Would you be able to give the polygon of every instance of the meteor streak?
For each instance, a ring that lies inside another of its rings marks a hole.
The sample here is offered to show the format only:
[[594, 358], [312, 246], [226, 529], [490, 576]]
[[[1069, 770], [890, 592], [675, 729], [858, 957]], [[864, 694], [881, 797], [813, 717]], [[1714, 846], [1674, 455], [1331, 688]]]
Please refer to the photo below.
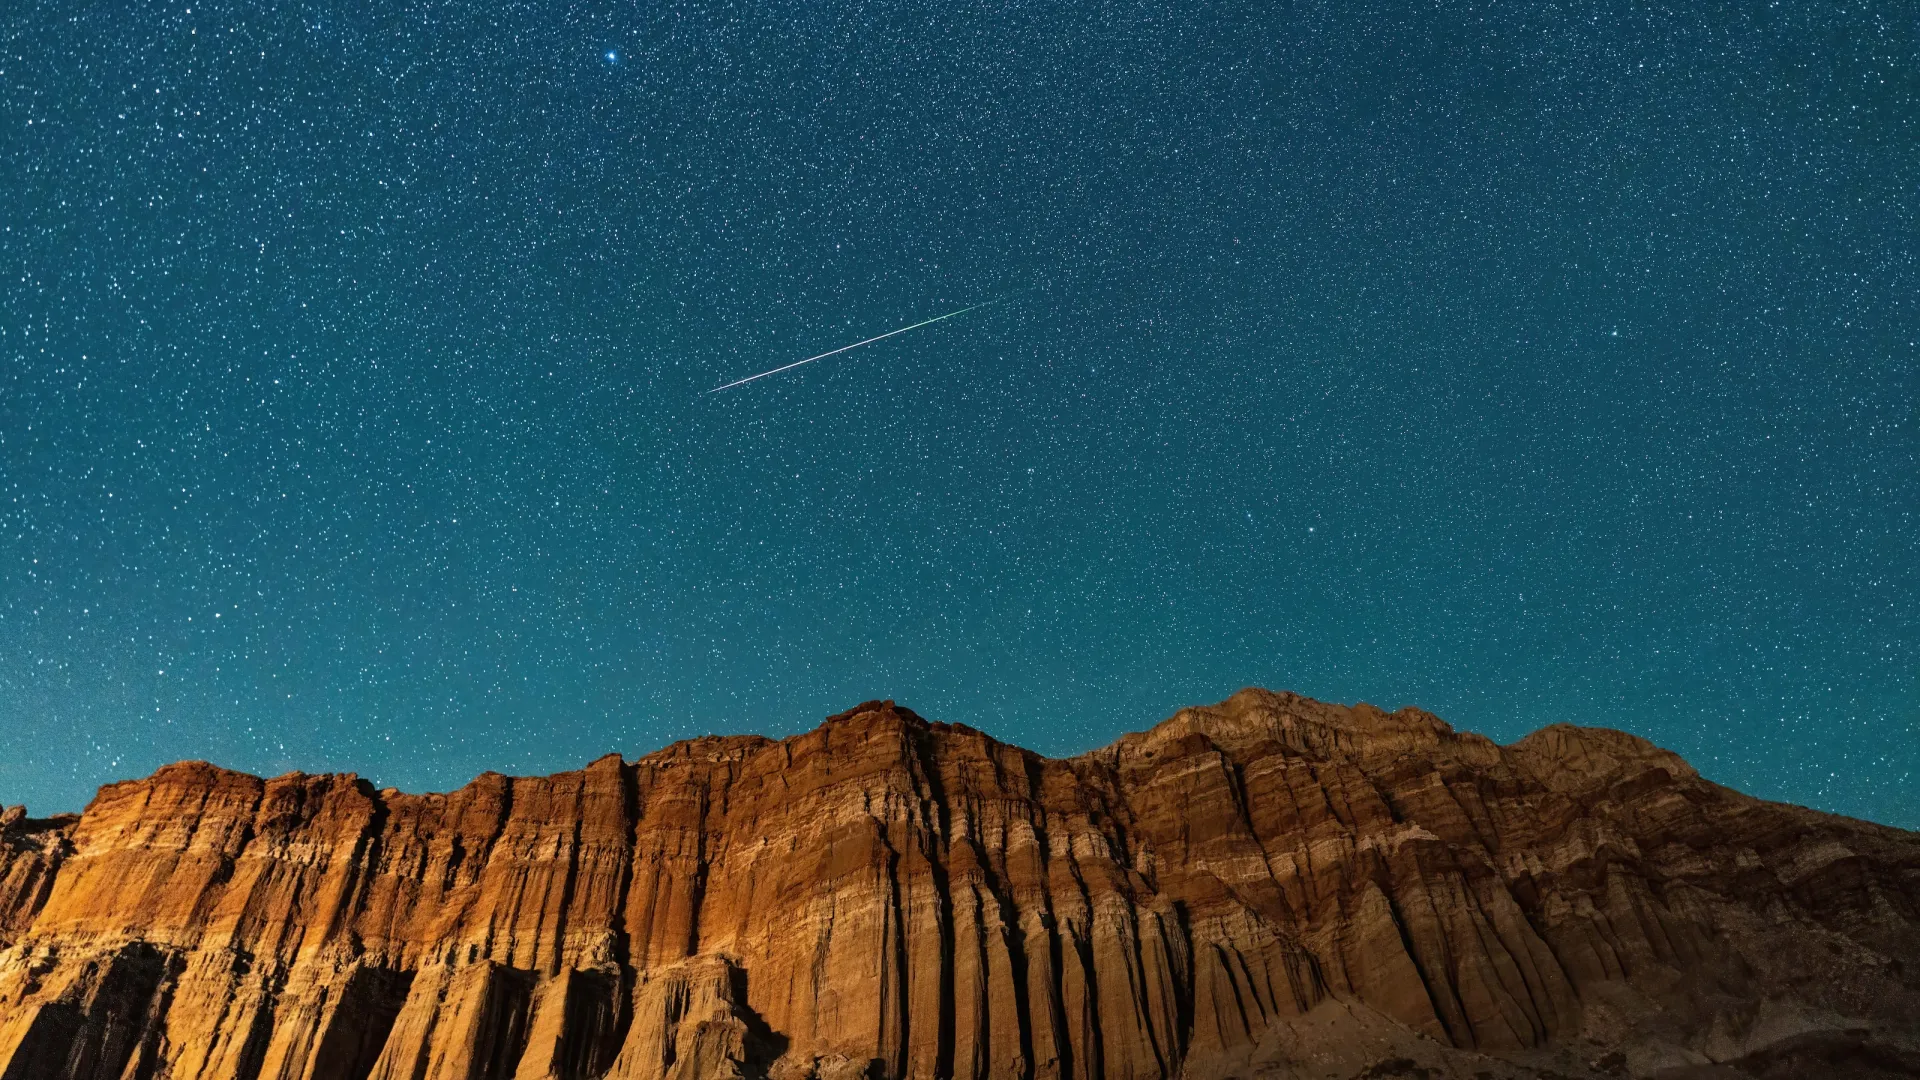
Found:
[[714, 393], [740, 386], [765, 377], [783, 372], [869, 344], [1000, 302], [998, 299], [967, 307], [887, 332], [879, 335], [717, 387], [707, 393]]

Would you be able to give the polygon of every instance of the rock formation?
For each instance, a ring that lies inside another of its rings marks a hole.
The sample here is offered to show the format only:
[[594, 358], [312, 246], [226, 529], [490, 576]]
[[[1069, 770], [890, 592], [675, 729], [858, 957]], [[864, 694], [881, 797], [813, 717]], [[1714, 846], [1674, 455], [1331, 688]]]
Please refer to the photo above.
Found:
[[1704, 781], [1679, 757], [1621, 732], [1554, 725], [1505, 748], [1411, 708], [1389, 713], [1249, 690], [1072, 760], [1052, 760], [876, 701], [793, 738], [710, 737], [541, 779], [484, 775], [452, 794], [407, 795], [343, 775], [258, 778], [190, 762], [105, 788], [78, 818], [0, 817], [0, 1080], [674, 1080], [890, 1077], [1059, 1080], [1258, 1077], [1498, 1077], [1920, 1075], [1920, 835], [1754, 799]]

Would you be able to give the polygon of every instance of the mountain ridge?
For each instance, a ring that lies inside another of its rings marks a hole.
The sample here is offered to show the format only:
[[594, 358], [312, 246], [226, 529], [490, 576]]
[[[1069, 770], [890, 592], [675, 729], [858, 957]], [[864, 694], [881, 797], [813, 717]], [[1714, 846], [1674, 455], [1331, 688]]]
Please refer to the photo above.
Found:
[[[809, 731], [781, 737], [752, 734], [706, 734], [679, 739], [629, 760], [621, 751], [610, 751], [591, 761], [589, 765], [612, 757], [624, 764], [637, 764], [662, 755], [686, 754], [701, 746], [722, 745], [750, 750], [801, 738], [831, 724], [845, 722], [865, 713], [889, 708], [910, 722], [934, 730], [981, 736], [1001, 746], [1013, 747], [1042, 760], [1058, 762], [1111, 758], [1124, 747], [1136, 745], [1175, 725], [1192, 725], [1196, 716], [1235, 716], [1234, 703], [1249, 699], [1269, 698], [1293, 704], [1341, 710], [1393, 719], [1405, 716], [1436, 725], [1446, 734], [1481, 741], [1508, 751], [1555, 731], [1575, 731], [1619, 739], [1628, 744], [1667, 757], [1689, 776], [1698, 773], [1678, 755], [1622, 729], [1554, 722], [1504, 745], [1472, 732], [1460, 732], [1428, 711], [1410, 705], [1388, 710], [1363, 701], [1349, 706], [1333, 705], [1291, 692], [1246, 687], [1214, 706], [1188, 706], [1144, 730], [1123, 733], [1102, 746], [1056, 758], [1000, 739], [985, 730], [964, 723], [929, 719], [891, 699], [873, 699], [826, 717]], [[138, 783], [175, 770], [200, 769], [261, 780], [295, 777], [338, 777], [367, 782], [373, 792], [411, 794], [391, 785], [383, 786], [355, 771], [331, 772], [288, 771], [268, 777], [223, 766], [206, 759], [191, 758], [163, 764], [147, 777], [107, 782], [102, 789], [125, 783]], [[0, 814], [12, 814], [16, 820], [57, 821], [80, 818], [80, 812], [61, 812], [33, 819], [25, 805], [0, 806]], [[491, 776], [511, 778], [515, 775], [486, 769], [472, 779]], [[1848, 818], [1876, 825], [1870, 819]], [[419, 795], [449, 794], [429, 791]]]
[[483, 774], [454, 792], [408, 795], [349, 774], [252, 776], [193, 761], [106, 786], [80, 816], [0, 819], [0, 1080], [81, 1077], [262, 1080], [529, 1080], [904, 1077], [1550, 1076], [1817, 1075], [1839, 1058], [1920, 1070], [1920, 834], [1750, 798], [1706, 781], [1676, 755], [1628, 733], [1557, 723], [1503, 747], [1411, 706], [1390, 712], [1250, 688], [1071, 758], [1052, 759], [884, 701], [865, 702], [791, 738], [704, 735], [629, 761], [615, 754], [549, 778]]

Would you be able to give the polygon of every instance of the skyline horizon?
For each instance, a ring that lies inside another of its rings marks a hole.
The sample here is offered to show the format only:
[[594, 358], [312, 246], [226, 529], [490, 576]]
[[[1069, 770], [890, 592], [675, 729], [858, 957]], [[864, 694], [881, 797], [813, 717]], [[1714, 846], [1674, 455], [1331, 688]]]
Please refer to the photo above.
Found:
[[383, 781], [380, 775], [353, 768], [313, 770], [296, 767], [273, 773], [234, 767], [209, 757], [185, 757], [159, 763], [146, 772], [101, 781], [83, 804], [39, 814], [31, 803], [0, 801], [0, 807], [25, 806], [29, 819], [40, 820], [82, 814], [102, 789], [118, 784], [137, 783], [173, 766], [199, 764], [265, 781], [288, 776], [353, 776], [380, 791], [396, 791], [406, 795], [441, 795], [459, 790], [488, 775], [533, 779], [578, 771], [606, 757], [616, 757], [631, 766], [680, 745], [708, 739], [759, 739], [771, 742], [791, 741], [874, 706], [891, 706], [931, 726], [959, 727], [978, 732], [993, 741], [1048, 760], [1063, 761], [1098, 754], [1127, 739], [1147, 733], [1191, 710], [1218, 708], [1245, 694], [1265, 694], [1347, 709], [1372, 709], [1388, 717], [1408, 710], [1434, 717], [1456, 734], [1483, 735], [1505, 750], [1555, 726], [1620, 731], [1681, 757], [1706, 780], [1750, 796], [1908, 831], [1920, 831], [1920, 809], [1906, 822], [1855, 815], [1771, 796], [1726, 782], [1699, 767], [1692, 756], [1625, 727], [1567, 719], [1552, 720], [1503, 739], [1453, 721], [1445, 715], [1412, 702], [1389, 706], [1361, 699], [1329, 700], [1292, 690], [1247, 684], [1216, 701], [1184, 704], [1146, 725], [1120, 730], [1106, 741], [1067, 753], [1051, 753], [1002, 736], [978, 724], [929, 714], [913, 707], [911, 702], [892, 698], [868, 698], [846, 708], [822, 715], [816, 722], [737, 731], [712, 730], [679, 736], [650, 749], [615, 747], [569, 766], [539, 772], [513, 772], [487, 767], [459, 782], [415, 789]]

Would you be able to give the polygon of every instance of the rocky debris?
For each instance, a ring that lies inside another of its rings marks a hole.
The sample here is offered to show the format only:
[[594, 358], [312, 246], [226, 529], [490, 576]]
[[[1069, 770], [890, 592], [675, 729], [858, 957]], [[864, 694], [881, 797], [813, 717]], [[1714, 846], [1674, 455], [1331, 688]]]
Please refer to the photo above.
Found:
[[0, 1080], [633, 1080], [922, 1078], [1559, 1077], [1770, 1075], [1844, 1059], [1903, 1069], [1920, 1024], [1920, 835], [1748, 798], [1703, 780], [1678, 757], [1624, 733], [1557, 724], [1505, 748], [1411, 708], [1389, 713], [1249, 689], [1072, 760], [1051, 760], [883, 702], [869, 702], [793, 739], [706, 738], [545, 778], [484, 775], [452, 794], [404, 795], [349, 776], [252, 777], [190, 762], [105, 788], [77, 820], [0, 815]]

